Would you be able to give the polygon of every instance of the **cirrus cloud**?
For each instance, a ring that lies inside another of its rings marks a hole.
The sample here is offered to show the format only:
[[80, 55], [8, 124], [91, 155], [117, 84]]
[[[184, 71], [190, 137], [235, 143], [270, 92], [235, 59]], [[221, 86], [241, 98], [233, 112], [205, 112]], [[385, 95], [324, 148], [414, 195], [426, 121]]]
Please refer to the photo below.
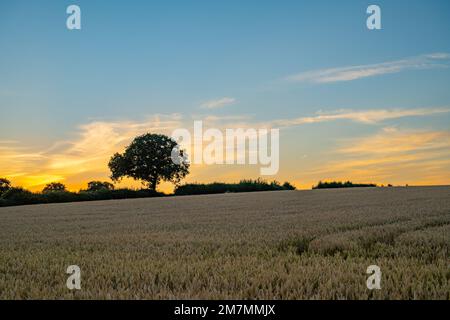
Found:
[[421, 70], [435, 68], [448, 68], [449, 64], [450, 54], [446, 53], [432, 53], [403, 59], [399, 60], [381, 63], [325, 69], [316, 70], [303, 72], [286, 77], [286, 80], [293, 82], [306, 82], [320, 84], [349, 81], [376, 76], [387, 74], [391, 74], [409, 70]]
[[270, 126], [284, 127], [288, 127], [307, 124], [326, 122], [341, 120], [349, 120], [355, 122], [370, 124], [375, 124], [387, 120], [408, 117], [427, 116], [446, 113], [450, 112], [450, 107], [445, 107], [441, 108], [422, 108], [400, 109], [384, 109], [362, 110], [339, 110], [326, 113], [318, 111], [316, 115], [307, 117], [301, 117], [290, 119], [284, 119], [272, 121]]
[[225, 97], [221, 98], [212, 100], [209, 100], [201, 104], [201, 108], [206, 109], [216, 109], [224, 107], [224, 106], [234, 104], [236, 101], [236, 99], [231, 97]]

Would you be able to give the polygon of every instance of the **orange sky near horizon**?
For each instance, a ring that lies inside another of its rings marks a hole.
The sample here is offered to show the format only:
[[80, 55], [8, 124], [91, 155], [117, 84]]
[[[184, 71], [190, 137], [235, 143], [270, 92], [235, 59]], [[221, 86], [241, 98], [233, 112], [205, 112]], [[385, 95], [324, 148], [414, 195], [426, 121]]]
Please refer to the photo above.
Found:
[[[331, 139], [317, 137], [317, 143], [305, 148], [298, 147], [300, 134], [294, 126], [284, 126], [281, 130], [280, 170], [275, 176], [261, 176], [259, 170], [261, 165], [192, 165], [190, 173], [183, 182], [236, 182], [242, 179], [255, 179], [260, 177], [266, 180], [289, 181], [300, 189], [309, 189], [319, 181], [351, 181], [359, 183], [368, 183], [402, 185], [450, 185], [450, 131], [442, 131], [401, 129], [382, 126], [374, 127], [375, 133], [355, 138], [333, 140], [332, 146], [328, 148], [319, 148], [321, 141]], [[36, 149], [10, 141], [0, 142], [0, 175], [11, 180], [13, 184], [35, 191], [40, 191], [48, 182], [62, 182], [73, 192], [87, 187], [87, 182], [95, 180], [109, 181], [108, 159], [116, 152], [122, 152], [135, 136], [148, 131], [169, 134], [174, 128], [189, 127], [190, 123], [177, 114], [134, 122], [93, 122], [80, 126], [77, 134], [67, 141], [56, 141], [46, 149]], [[253, 123], [243, 120], [227, 123], [222, 119], [204, 119], [205, 123], [210, 127], [237, 127], [246, 128], [271, 127], [270, 124]], [[142, 183], [126, 179], [115, 187], [125, 187], [140, 188]], [[173, 192], [173, 185], [169, 183], [161, 183], [158, 190], [168, 193]]]

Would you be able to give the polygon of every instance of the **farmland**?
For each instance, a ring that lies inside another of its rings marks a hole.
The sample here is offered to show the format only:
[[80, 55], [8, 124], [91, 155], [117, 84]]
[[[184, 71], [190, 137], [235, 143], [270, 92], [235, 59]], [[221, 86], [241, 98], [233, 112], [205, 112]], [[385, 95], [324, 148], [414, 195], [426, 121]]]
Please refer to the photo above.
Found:
[[[0, 208], [0, 299], [272, 299], [450, 299], [450, 187], [411, 187], [267, 192], [102, 201]], [[81, 290], [69, 291], [66, 286], [66, 267], [77, 264], [81, 269]], [[368, 290], [366, 286], [368, 265], [378, 265], [382, 272], [381, 290]]]

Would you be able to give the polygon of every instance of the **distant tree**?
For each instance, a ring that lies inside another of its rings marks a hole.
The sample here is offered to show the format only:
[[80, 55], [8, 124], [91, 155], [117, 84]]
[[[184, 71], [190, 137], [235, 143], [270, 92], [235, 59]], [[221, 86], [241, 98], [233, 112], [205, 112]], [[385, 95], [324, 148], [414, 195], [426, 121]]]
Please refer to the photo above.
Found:
[[271, 187], [278, 189], [281, 189], [281, 185], [280, 184], [278, 181], [275, 180], [270, 183]]
[[290, 182], [286, 182], [283, 184], [283, 188], [286, 190], [296, 190], [296, 187], [289, 183]]
[[5, 192], [11, 189], [11, 183], [8, 179], [4, 178], [0, 178], [0, 196]]
[[88, 186], [87, 191], [91, 191], [108, 190], [114, 190], [114, 186], [112, 183], [106, 182], [96, 181], [92, 181], [88, 183]]
[[157, 186], [160, 181], [168, 181], [176, 184], [189, 173], [189, 164], [186, 159], [183, 152], [174, 140], [164, 135], [158, 134], [145, 134], [135, 138], [132, 143], [128, 146], [123, 154], [115, 153], [108, 164], [112, 174], [110, 178], [114, 181], [119, 181], [124, 177], [129, 177], [135, 180], [141, 180], [151, 190], [155, 191]]
[[320, 182], [316, 185], [318, 186], [313, 186], [313, 189], [320, 189], [341, 188], [351, 188], [372, 187], [377, 187], [377, 185], [371, 183], [367, 184], [361, 184], [353, 183], [349, 181], [343, 183], [338, 181], [326, 182], [318, 181]]
[[53, 182], [48, 184], [47, 184], [42, 191], [44, 193], [59, 191], [66, 191], [66, 187], [64, 184], [57, 182]]

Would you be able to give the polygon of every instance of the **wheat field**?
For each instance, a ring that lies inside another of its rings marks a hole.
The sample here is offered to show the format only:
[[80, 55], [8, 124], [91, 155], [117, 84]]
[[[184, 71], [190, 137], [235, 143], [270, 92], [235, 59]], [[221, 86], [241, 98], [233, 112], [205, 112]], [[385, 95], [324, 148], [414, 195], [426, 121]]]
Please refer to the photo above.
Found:
[[[450, 299], [450, 187], [411, 187], [268, 192], [107, 201], [0, 208], [0, 299], [327, 299]], [[66, 286], [66, 267], [77, 264], [81, 269], [81, 290], [70, 291]], [[382, 270], [381, 290], [369, 290], [366, 286], [368, 265], [378, 265]]]

